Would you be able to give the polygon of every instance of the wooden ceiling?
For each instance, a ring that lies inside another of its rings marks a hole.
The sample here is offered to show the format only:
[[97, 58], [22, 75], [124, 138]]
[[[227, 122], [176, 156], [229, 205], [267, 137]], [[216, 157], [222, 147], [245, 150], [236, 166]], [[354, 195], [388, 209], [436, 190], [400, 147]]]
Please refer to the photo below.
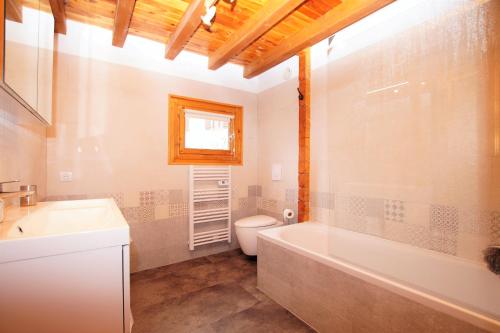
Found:
[[[128, 33], [166, 44], [166, 58], [173, 59], [183, 49], [209, 56], [210, 69], [216, 69], [228, 61], [245, 66], [245, 77], [249, 78], [259, 74], [310, 46], [395, 0], [236, 0], [233, 4], [220, 0], [216, 3], [217, 13], [209, 31], [201, 24], [200, 13], [205, 14], [204, 0], [50, 0], [41, 4], [42, 10], [52, 11], [56, 21], [56, 32], [65, 33], [65, 18], [94, 25], [113, 30], [113, 45], [122, 47]], [[19, 0], [28, 6], [37, 0]]]

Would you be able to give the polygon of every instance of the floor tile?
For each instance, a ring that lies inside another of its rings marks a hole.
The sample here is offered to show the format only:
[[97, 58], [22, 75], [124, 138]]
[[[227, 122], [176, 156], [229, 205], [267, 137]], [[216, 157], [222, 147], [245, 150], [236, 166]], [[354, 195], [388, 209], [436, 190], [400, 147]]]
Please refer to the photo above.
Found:
[[239, 249], [136, 273], [131, 275], [131, 305], [135, 322], [132, 333], [180, 333], [184, 332], [197, 333], [237, 332], [312, 332], [310, 328], [257, 289], [257, 268], [255, 257], [247, 257]]
[[237, 313], [222, 319], [213, 324], [212, 327], [217, 333], [231, 332], [246, 333], [278, 333], [285, 332], [289, 333], [310, 332], [315, 332], [289, 312], [274, 302], [267, 302], [265, 303], [260, 303], [246, 310]]
[[131, 275], [131, 283], [147, 279], [154, 279], [163, 276], [168, 273], [173, 272], [177, 272], [181, 271], [202, 265], [210, 263], [207, 257], [198, 258], [182, 262], [160, 267], [139, 272]]
[[174, 298], [171, 298], [161, 303], [152, 305], [142, 311], [140, 316], [136, 320], [134, 333], [147, 332], [192, 332], [199, 329], [204, 326], [217, 321], [223, 318], [251, 307], [259, 301], [234, 282], [226, 284], [220, 284]]
[[205, 258], [210, 261], [210, 262], [215, 263], [219, 262], [238, 257], [244, 258], [245, 257], [241, 250], [239, 249], [235, 249], [235, 250], [223, 252], [216, 254], [210, 255], [206, 257]]
[[220, 274], [216, 267], [211, 264], [205, 264], [162, 274], [157, 277], [138, 281], [132, 281], [131, 290], [131, 303], [133, 311], [139, 311], [144, 308], [154, 304], [160, 303], [169, 298], [176, 297], [212, 286], [218, 283]]

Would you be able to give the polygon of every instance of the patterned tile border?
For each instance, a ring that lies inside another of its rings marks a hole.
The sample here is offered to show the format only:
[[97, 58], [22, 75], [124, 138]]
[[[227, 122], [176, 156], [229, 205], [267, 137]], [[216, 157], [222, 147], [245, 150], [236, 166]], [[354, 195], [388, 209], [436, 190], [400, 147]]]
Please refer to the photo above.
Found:
[[[327, 224], [330, 220], [339, 227], [380, 237], [452, 255], [458, 255], [470, 250], [466, 247], [468, 239], [478, 239], [480, 244], [500, 244], [500, 210], [491, 211], [476, 209], [464, 209], [446, 205], [413, 203], [395, 199], [362, 197], [362, 196], [343, 196], [325, 192], [311, 192], [311, 207], [317, 211], [318, 218], [326, 219]], [[137, 201], [128, 201], [134, 207], [125, 207], [125, 194], [120, 192], [114, 193], [60, 195], [47, 197], [46, 201], [61, 200], [73, 200], [99, 198], [113, 198], [129, 223], [145, 223], [163, 219], [187, 221], [188, 211], [187, 194], [185, 190], [177, 189], [159, 189], [127, 193], [127, 195], [136, 195]], [[292, 208], [297, 214], [297, 189], [285, 189], [284, 198], [262, 198], [262, 185], [249, 185], [247, 197], [241, 197], [233, 199], [233, 221], [258, 213], [269, 215], [281, 220], [283, 208]], [[468, 253], [467, 257], [481, 258], [480, 253]]]
[[[473, 209], [460, 209], [456, 207], [444, 205], [415, 203], [394, 199], [382, 199], [354, 196], [341, 196], [335, 195], [335, 202], [334, 225], [345, 229], [370, 234], [395, 241], [456, 256], [459, 255], [468, 258], [480, 258], [482, 249], [478, 246], [468, 246], [467, 239], [471, 239], [486, 244], [500, 244], [500, 212], [490, 212]], [[410, 211], [411, 207], [411, 214], [407, 215]]]
[[262, 186], [258, 185], [251, 185], [249, 186], [248, 187], [248, 197], [258, 197], [262, 196]]
[[311, 197], [310, 206], [313, 207], [328, 209], [334, 209], [335, 202], [333, 193], [323, 192], [311, 192]]
[[441, 205], [430, 205], [430, 226], [431, 230], [452, 234], [458, 233], [458, 212], [457, 208], [449, 206]]
[[139, 194], [140, 207], [141, 206], [155, 206], [155, 191], [141, 191]]
[[383, 202], [383, 209], [384, 219], [387, 221], [391, 221], [396, 222], [403, 223], [405, 219], [405, 204], [403, 201], [397, 200], [389, 200], [385, 199]]

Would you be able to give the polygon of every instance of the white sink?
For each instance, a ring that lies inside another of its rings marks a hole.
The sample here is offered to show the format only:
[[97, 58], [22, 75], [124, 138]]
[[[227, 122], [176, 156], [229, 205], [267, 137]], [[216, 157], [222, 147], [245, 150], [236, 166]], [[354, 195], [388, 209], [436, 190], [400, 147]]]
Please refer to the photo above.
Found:
[[12, 208], [7, 211], [7, 218], [0, 226], [0, 262], [19, 260], [49, 255], [100, 248], [107, 246], [124, 245], [129, 244], [129, 227], [115, 203], [112, 199], [96, 199], [94, 200], [62, 201], [56, 202], [42, 202], [32, 207]]
[[129, 227], [112, 198], [92, 200], [49, 202], [42, 202], [32, 207], [9, 207], [6, 211], [6, 220], [0, 224], [0, 318], [0, 332], [54, 332], [87, 333], [91, 332], [130, 333], [130, 284]]

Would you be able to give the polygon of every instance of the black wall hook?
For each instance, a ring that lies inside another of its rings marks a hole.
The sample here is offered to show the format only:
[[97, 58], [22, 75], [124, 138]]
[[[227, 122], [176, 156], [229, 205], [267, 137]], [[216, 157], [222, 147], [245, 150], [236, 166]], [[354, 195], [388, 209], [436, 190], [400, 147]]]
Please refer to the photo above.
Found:
[[297, 88], [298, 93], [299, 95], [298, 96], [299, 100], [303, 100], [304, 99], [304, 95], [301, 93], [300, 88]]

